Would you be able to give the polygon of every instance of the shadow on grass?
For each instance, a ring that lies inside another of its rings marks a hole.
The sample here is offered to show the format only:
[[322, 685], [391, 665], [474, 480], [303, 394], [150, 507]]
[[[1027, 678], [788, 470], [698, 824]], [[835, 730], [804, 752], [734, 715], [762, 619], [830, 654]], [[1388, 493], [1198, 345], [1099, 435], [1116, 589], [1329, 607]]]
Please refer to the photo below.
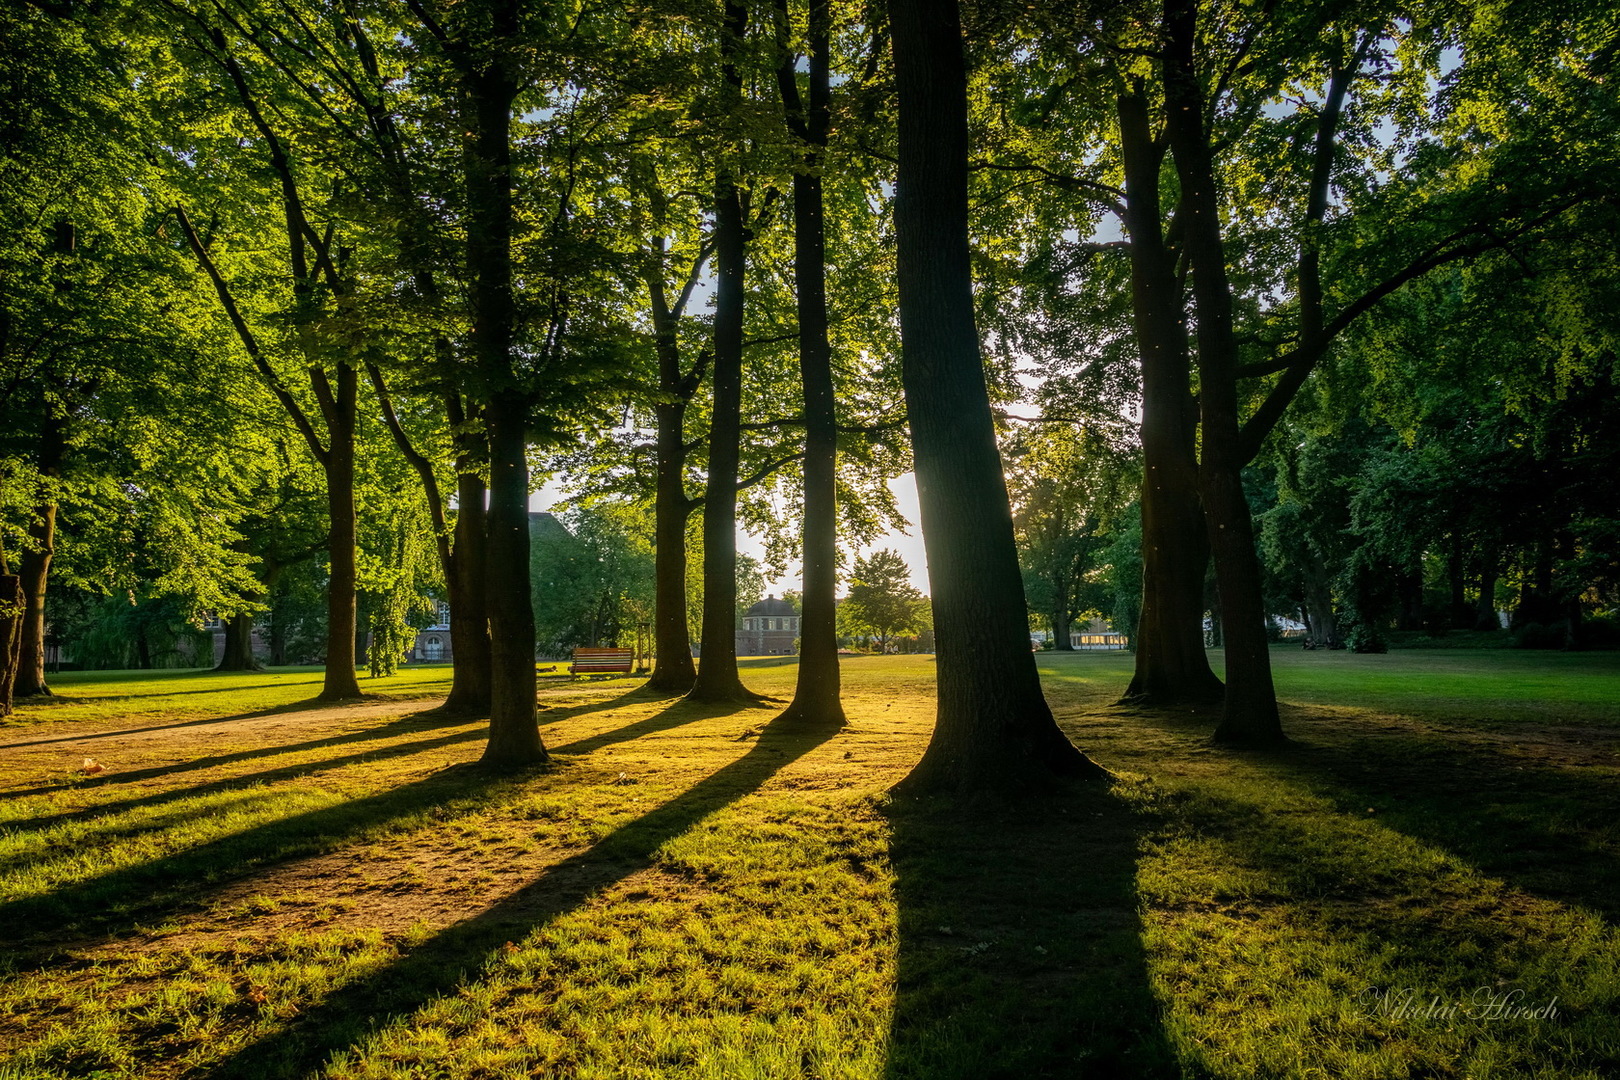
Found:
[[[305, 1075], [335, 1052], [358, 1046], [370, 1035], [453, 990], [465, 978], [493, 960], [505, 941], [518, 941], [589, 900], [597, 892], [653, 864], [657, 850], [705, 818], [758, 789], [786, 765], [813, 750], [833, 733], [790, 731], [768, 725], [748, 752], [675, 798], [613, 832], [591, 848], [550, 868], [543, 876], [472, 917], [444, 929], [388, 967], [333, 990], [317, 1004], [307, 1007], [292, 1024], [255, 1042], [201, 1074], [213, 1078], [279, 1078]], [[670, 711], [694, 712], [691, 706], [676, 705]]]
[[[280, 682], [272, 684], [256, 683], [245, 683], [239, 686], [214, 686], [202, 689], [180, 690], [168, 690], [150, 693], [129, 694], [115, 693], [68, 697], [61, 698], [76, 704], [95, 703], [114, 703], [128, 700], [200, 694], [226, 694], [305, 685], [321, 685], [321, 678], [294, 682]], [[212, 669], [203, 669], [172, 677], [179, 678], [196, 678], [212, 676], [224, 677], [230, 675], [266, 675], [270, 672], [217, 672]], [[152, 673], [141, 673], [151, 677], [162, 677]], [[33, 699], [42, 702], [51, 699]]]
[[[700, 720], [711, 719], [760, 706], [740, 705], [734, 703], [704, 704], [679, 699], [658, 713], [624, 726], [549, 748], [550, 754], [577, 755], [589, 753], [603, 747], [633, 740], [643, 736], [684, 726]], [[596, 709], [590, 708], [545, 717], [544, 722], [548, 725], [561, 720], [573, 718]], [[650, 703], [664, 698], [631, 694], [614, 700], [619, 704], [632, 704], [631, 698]]]
[[310, 699], [243, 713], [208, 717], [138, 728], [125, 728], [17, 742], [0, 742], [0, 750], [131, 735], [265, 718], [271, 716], [324, 709], [339, 708], [371, 703], [387, 703], [389, 698], [363, 698], [337, 702]]
[[1620, 785], [1609, 770], [1594, 776], [1590, 768], [1553, 765], [1484, 745], [1444, 739], [1439, 733], [1425, 739], [1373, 732], [1347, 745], [1302, 744], [1276, 759], [1254, 763], [1333, 802], [1342, 814], [1360, 817], [1373, 815], [1380, 824], [1445, 851], [1520, 890], [1554, 901], [1579, 905], [1620, 922], [1620, 858], [1616, 822], [1620, 822]]
[[[1244, 1061], [1256, 1076], [1616, 1076], [1620, 1058], [1612, 1017], [1615, 999], [1612, 952], [1537, 904], [1517, 904], [1470, 876], [1435, 871], [1426, 854], [1333, 810], [1278, 813], [1263, 790], [1257, 802], [1203, 785], [1175, 799], [1169, 826], [1205, 847], [1203, 858], [1182, 862], [1191, 873], [1241, 874], [1247, 885], [1211, 895], [1206, 886], [1165, 912], [1175, 925], [1163, 934], [1166, 961], [1190, 990], [1177, 1007], [1185, 1011], [1191, 1072], [1233, 1074], [1233, 1060]], [[1423, 1002], [1478, 1002], [1480, 993], [1509, 993], [1527, 1002], [1558, 1002], [1556, 1023], [1515, 1023], [1465, 1010], [1426, 1032], [1422, 1015], [1368, 1014], [1368, 994], [1398, 993], [1405, 987], [1419, 988]], [[1234, 991], [1245, 996], [1247, 1016], [1223, 1015]], [[1276, 1041], [1282, 1032], [1294, 1032], [1292, 1044]], [[1373, 1046], [1381, 1056], [1355, 1060]], [[1252, 787], [1263, 788], [1272, 781], [1263, 775]]]
[[262, 758], [389, 738], [407, 732], [446, 726], [446, 722], [429, 711], [396, 718], [381, 726], [305, 742], [263, 747], [140, 769], [111, 772], [70, 782], [4, 792], [0, 797], [9, 798], [44, 795], [69, 790], [80, 791], [141, 781]]
[[55, 941], [70, 935], [125, 932], [140, 923], [197, 904], [214, 889], [287, 859], [322, 853], [346, 844], [423, 825], [450, 804], [462, 812], [491, 802], [513, 787], [515, 780], [498, 778], [475, 768], [458, 765], [389, 791], [265, 823], [162, 857], [66, 885], [51, 892], [0, 904], [0, 926], [11, 928], [50, 928], [43, 936]]
[[1159, 1007], [1149, 986], [1134, 879], [1138, 838], [1145, 825], [1122, 800], [1105, 790], [1078, 788], [1071, 793], [1014, 809], [971, 809], [927, 801], [896, 800], [890, 810], [900, 923], [896, 998], [886, 1076], [894, 1080], [984, 1080], [988, 1078], [1152, 1078], [1181, 1076], [1161, 1027]]
[[[439, 737], [386, 746], [356, 753], [230, 777], [222, 780], [125, 799], [43, 817], [6, 823], [5, 828], [13, 832], [38, 832], [64, 824], [91, 819], [108, 818], [134, 810], [154, 807], [173, 802], [266, 785], [361, 763], [387, 760], [486, 738], [487, 730], [479, 729]], [[160, 826], [143, 820], [124, 825], [111, 823], [110, 834], [121, 838], [137, 833], [152, 831]], [[8, 861], [0, 860], [0, 869], [25, 865], [61, 855], [61, 850], [47, 850]], [[212, 805], [195, 808], [192, 817], [206, 817], [217, 810]], [[75, 844], [93, 842], [98, 836], [76, 839]]]

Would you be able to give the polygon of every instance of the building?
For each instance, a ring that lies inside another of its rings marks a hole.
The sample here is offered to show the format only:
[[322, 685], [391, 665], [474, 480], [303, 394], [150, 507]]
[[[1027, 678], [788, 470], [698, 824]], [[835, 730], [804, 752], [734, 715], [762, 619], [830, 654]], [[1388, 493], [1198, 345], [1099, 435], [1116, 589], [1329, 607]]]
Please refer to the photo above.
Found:
[[738, 656], [759, 655], [791, 655], [796, 653], [799, 633], [799, 614], [788, 601], [769, 596], [748, 609], [741, 621], [741, 625], [735, 637], [736, 652]]

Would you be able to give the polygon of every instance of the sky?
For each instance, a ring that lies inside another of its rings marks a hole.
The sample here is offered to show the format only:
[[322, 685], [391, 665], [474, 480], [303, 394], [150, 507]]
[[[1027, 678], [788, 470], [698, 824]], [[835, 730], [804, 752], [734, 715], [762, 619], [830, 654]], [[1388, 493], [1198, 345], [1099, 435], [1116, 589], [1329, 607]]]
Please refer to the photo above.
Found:
[[[892, 531], [877, 539], [868, 547], [845, 553], [852, 564], [854, 555], [865, 555], [874, 550], [887, 548], [897, 551], [910, 567], [912, 584], [925, 594], [929, 593], [926, 562], [918, 519], [918, 502], [914, 474], [908, 472], [889, 481], [889, 487], [895, 496], [899, 510], [910, 524], [904, 531]], [[546, 485], [530, 498], [530, 509], [534, 511], [548, 511], [565, 497], [563, 489], [554, 482]], [[772, 595], [780, 595], [786, 590], [801, 590], [800, 567], [792, 565], [788, 576], [768, 582], [767, 589]], [[738, 552], [764, 561], [764, 547], [762, 540], [738, 529]]]

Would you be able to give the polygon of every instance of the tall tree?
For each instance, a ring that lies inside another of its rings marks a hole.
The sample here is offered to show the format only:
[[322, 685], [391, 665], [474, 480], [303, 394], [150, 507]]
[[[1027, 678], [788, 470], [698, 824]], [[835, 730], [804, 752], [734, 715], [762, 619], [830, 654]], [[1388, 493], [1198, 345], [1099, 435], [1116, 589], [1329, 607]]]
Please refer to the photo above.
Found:
[[[703, 506], [703, 611], [701, 656], [698, 673], [688, 697], [703, 702], [752, 701], [758, 698], [741, 683], [736, 662], [736, 510], [740, 450], [743, 373], [745, 278], [750, 233], [742, 178], [741, 139], [728, 136], [717, 150], [714, 180], [716, 286], [712, 355], [713, 405], [710, 424], [707, 483]], [[744, 78], [738, 62], [750, 21], [747, 6], [737, 0], [725, 0], [721, 36], [721, 103], [729, 125], [738, 123], [744, 100]]]
[[[826, 233], [823, 177], [831, 118], [830, 100], [831, 0], [810, 0], [807, 19], [808, 99], [800, 94], [795, 55], [783, 46], [777, 78], [789, 129], [804, 146], [793, 176], [794, 274], [797, 298], [800, 373], [806, 434], [803, 473], [803, 605], [800, 620], [800, 654], [794, 698], [782, 716], [803, 722], [838, 725], [844, 723], [837, 652], [837, 421], [826, 291]], [[787, 0], [778, 0], [777, 18], [784, 32], [790, 14]]]
[[1043, 696], [1031, 651], [1011, 517], [974, 319], [968, 228], [968, 170], [967, 79], [959, 11], [955, 0], [889, 0], [899, 112], [899, 167], [896, 209], [904, 388], [911, 428], [924, 540], [928, 556], [938, 662], [938, 712], [933, 736], [921, 762], [897, 789], [907, 793], [1029, 791], [1055, 778], [1105, 775], [1058, 730]]

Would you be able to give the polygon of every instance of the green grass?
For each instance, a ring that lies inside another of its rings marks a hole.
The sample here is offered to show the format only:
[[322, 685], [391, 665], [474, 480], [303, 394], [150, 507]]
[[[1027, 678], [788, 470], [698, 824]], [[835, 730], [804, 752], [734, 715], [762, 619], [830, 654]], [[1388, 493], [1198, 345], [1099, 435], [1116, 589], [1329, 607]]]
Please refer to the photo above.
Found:
[[[637, 680], [542, 684], [542, 728], [556, 766], [509, 776], [480, 771], [481, 725], [444, 722], [411, 701], [443, 693], [448, 669], [416, 669], [378, 687], [386, 696], [345, 711], [309, 705], [316, 673], [63, 676], [63, 702], [23, 707], [0, 753], [0, 1077], [781, 1077], [868, 1078], [1013, 1077], [1606, 1077], [1620, 1072], [1620, 830], [1620, 667], [1613, 656], [1442, 650], [1368, 658], [1278, 649], [1273, 656], [1292, 745], [1276, 754], [1236, 753], [1208, 743], [1213, 717], [1114, 708], [1132, 659], [1119, 653], [1039, 656], [1059, 722], [1119, 781], [1019, 808], [894, 802], [884, 793], [920, 755], [932, 717], [932, 658], [852, 657], [844, 663], [849, 729], [830, 735], [781, 729], [771, 709], [707, 710], [644, 695]], [[1468, 1015], [1481, 989], [1558, 1012], [1543, 1018]], [[782, 698], [792, 691], [792, 662], [745, 662], [749, 685]], [[84, 776], [85, 755], [108, 771]]]
[[[322, 669], [315, 667], [282, 667], [259, 673], [216, 673], [209, 669], [170, 671], [69, 671], [48, 676], [54, 696], [28, 700], [19, 712], [0, 720], [0, 729], [51, 722], [107, 721], [120, 722], [142, 716], [160, 717], [168, 721], [195, 718], [207, 719], [289, 708], [317, 696], [322, 686]], [[382, 700], [413, 700], [447, 693], [451, 669], [448, 664], [412, 665], [391, 676], [372, 678], [362, 675], [358, 683], [366, 697]]]

